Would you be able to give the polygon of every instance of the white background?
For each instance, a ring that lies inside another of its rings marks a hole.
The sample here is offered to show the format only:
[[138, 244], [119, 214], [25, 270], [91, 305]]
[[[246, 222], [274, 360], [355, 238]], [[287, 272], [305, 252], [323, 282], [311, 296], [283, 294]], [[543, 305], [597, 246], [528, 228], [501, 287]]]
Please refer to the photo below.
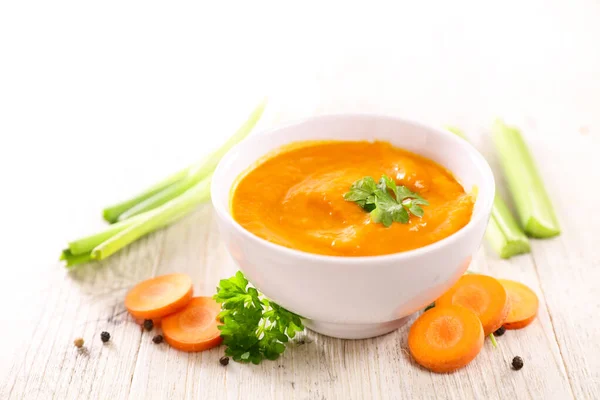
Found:
[[600, 1], [577, 1], [418, 1], [381, 3], [369, 2], [275, 2], [39, 1], [4, 1], [0, 3], [0, 193], [2, 270], [0, 302], [6, 309], [0, 315], [15, 328], [1, 334], [19, 340], [19, 326], [28, 326], [32, 310], [20, 308], [31, 291], [35, 291], [47, 270], [61, 268], [55, 261], [66, 240], [102, 226], [101, 207], [132, 193], [216, 147], [230, 133], [263, 95], [270, 95], [274, 109], [284, 116], [301, 117], [315, 112], [334, 95], [345, 94], [339, 110], [373, 110], [391, 112], [438, 124], [449, 122], [483, 127], [496, 115], [512, 116], [537, 129], [530, 141], [556, 141], [563, 130], [585, 133], [591, 146], [600, 146], [599, 132], [588, 132], [587, 124], [600, 110]]

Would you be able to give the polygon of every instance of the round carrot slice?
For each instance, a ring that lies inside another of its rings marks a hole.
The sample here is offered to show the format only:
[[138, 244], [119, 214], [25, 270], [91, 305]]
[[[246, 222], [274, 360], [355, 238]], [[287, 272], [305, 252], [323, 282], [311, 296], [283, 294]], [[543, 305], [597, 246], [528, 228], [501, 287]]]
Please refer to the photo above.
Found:
[[510, 311], [503, 325], [507, 329], [520, 329], [530, 324], [535, 318], [538, 312], [539, 302], [537, 295], [530, 288], [523, 284], [515, 281], [500, 279], [499, 282], [503, 285], [507, 292], [510, 304]]
[[150, 319], [159, 319], [180, 309], [188, 303], [192, 297], [193, 291], [192, 280], [187, 274], [170, 274], [160, 276], [143, 281], [130, 290], [125, 299], [125, 307], [134, 318], [139, 320]]
[[173, 347], [183, 351], [192, 352], [196, 352], [206, 350], [218, 346], [222, 341], [218, 327], [217, 316], [221, 310], [221, 305], [209, 297], [194, 297], [182, 310], [162, 319], [162, 329], [165, 340]]
[[444, 306], [453, 304], [465, 307], [474, 312], [478, 316], [481, 321], [485, 335], [492, 333], [502, 326], [509, 312], [510, 305], [506, 291], [499, 281], [489, 276], [478, 274], [469, 274], [461, 277], [455, 285], [451, 288], [436, 301], [436, 306]]
[[477, 356], [483, 346], [484, 336], [482, 325], [477, 315], [472, 311], [466, 308], [454, 305], [443, 306], [437, 306], [422, 314], [414, 323], [409, 331], [408, 342], [409, 349], [416, 362], [422, 366], [434, 372], [450, 372], [465, 366]]

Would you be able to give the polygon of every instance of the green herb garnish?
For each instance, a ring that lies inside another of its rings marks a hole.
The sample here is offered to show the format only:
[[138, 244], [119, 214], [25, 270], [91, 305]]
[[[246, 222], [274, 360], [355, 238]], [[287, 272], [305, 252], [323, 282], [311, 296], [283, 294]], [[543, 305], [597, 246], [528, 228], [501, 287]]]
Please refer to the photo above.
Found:
[[227, 347], [224, 353], [238, 362], [251, 362], [258, 365], [263, 359], [275, 360], [285, 351], [288, 340], [304, 329], [300, 316], [287, 310], [266, 298], [253, 287], [248, 286], [248, 281], [239, 270], [232, 278], [220, 280], [214, 299], [222, 305], [222, 310], [218, 317], [224, 323], [219, 326], [223, 342]]
[[383, 174], [378, 184], [369, 176], [356, 181], [352, 185], [349, 192], [344, 195], [344, 199], [348, 201], [353, 201], [366, 211], [370, 213], [372, 222], [381, 223], [388, 228], [393, 222], [408, 223], [410, 217], [409, 213], [422, 218], [424, 211], [420, 206], [429, 204], [426, 200], [416, 193], [411, 191], [406, 186], [397, 186], [394, 180], [386, 175]]

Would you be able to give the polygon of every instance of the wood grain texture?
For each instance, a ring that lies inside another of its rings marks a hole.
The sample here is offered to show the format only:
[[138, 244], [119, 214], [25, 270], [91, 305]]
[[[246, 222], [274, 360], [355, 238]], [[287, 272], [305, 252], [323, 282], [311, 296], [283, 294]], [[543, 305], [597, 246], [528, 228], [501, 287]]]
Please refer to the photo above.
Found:
[[[598, 351], [597, 324], [590, 323], [598, 306], [598, 297], [587, 279], [599, 278], [586, 256], [598, 254], [592, 240], [578, 233], [584, 224], [563, 219], [564, 234], [558, 240], [534, 242], [534, 253], [505, 261], [482, 249], [473, 263], [473, 269], [524, 282], [537, 292], [541, 301], [539, 317], [528, 329], [508, 332], [498, 340], [500, 347], [494, 348], [487, 340], [481, 353], [467, 368], [450, 375], [433, 374], [418, 367], [408, 355], [406, 342], [408, 325], [393, 333], [372, 339], [351, 341], [335, 339], [308, 332], [296, 341], [279, 361], [250, 366], [233, 363], [223, 368], [218, 362], [222, 349], [193, 354], [182, 353], [151, 341], [153, 333], [143, 332], [123, 310], [122, 299], [127, 289], [140, 279], [176, 271], [189, 273], [193, 278], [196, 293], [210, 295], [221, 277], [231, 275], [236, 270], [219, 239], [211, 208], [207, 205], [174, 226], [149, 236], [109, 261], [67, 273], [59, 269], [53, 272], [39, 324], [23, 356], [18, 358], [0, 394], [1, 398], [158, 398], [255, 399], [454, 398], [535, 398], [598, 398], [598, 360], [588, 356]], [[510, 360], [516, 355], [524, 357], [526, 367], [517, 373], [509, 368]], [[86, 338], [85, 350], [79, 351], [72, 346], [72, 339], [78, 336]], [[112, 339], [106, 346], [99, 341], [99, 334], [102, 330], [111, 331]], [[570, 206], [569, 198], [556, 202], [559, 210]], [[537, 150], [541, 165], [546, 165], [544, 155]], [[560, 176], [560, 168], [554, 168], [551, 176]], [[581, 206], [591, 206], [591, 199]], [[557, 189], [549, 182], [549, 190]], [[590, 160], [581, 156], [582, 163]]]
[[[534, 3], [514, 2], [512, 9], [493, 10], [503, 14], [492, 22], [484, 6], [478, 20], [464, 14], [453, 1], [437, 14], [421, 10], [433, 23], [421, 31], [419, 19], [407, 18], [399, 24], [394, 13], [392, 24], [399, 26], [387, 50], [359, 49], [348, 59], [329, 48], [318, 56], [329, 57], [327, 67], [314, 73], [302, 71], [289, 96], [274, 100], [271, 125], [315, 114], [346, 111], [369, 111], [406, 116], [439, 125], [449, 123], [462, 127], [495, 168], [494, 153], [487, 138], [493, 113], [516, 113], [558, 213], [563, 232], [557, 239], [532, 241], [533, 253], [502, 261], [483, 245], [471, 268], [500, 277], [518, 280], [530, 286], [540, 297], [539, 317], [526, 330], [510, 331], [498, 339], [498, 349], [486, 341], [482, 352], [467, 368], [448, 375], [433, 374], [414, 364], [407, 351], [408, 324], [395, 332], [369, 340], [337, 340], [308, 331], [294, 341], [281, 359], [252, 367], [231, 362], [226, 368], [218, 363], [222, 348], [191, 355], [152, 343], [154, 332], [143, 332], [124, 311], [123, 300], [126, 291], [142, 279], [170, 272], [186, 272], [193, 278], [195, 294], [212, 295], [219, 279], [232, 275], [237, 270], [219, 238], [210, 204], [172, 226], [147, 236], [110, 259], [68, 272], [59, 263], [43, 262], [23, 272], [25, 285], [8, 292], [7, 300], [18, 298], [19, 308], [4, 300], [7, 322], [3, 334], [13, 339], [0, 344], [0, 399], [397, 399], [600, 399], [600, 247], [597, 233], [600, 229], [599, 197], [600, 103], [600, 48], [594, 40], [600, 31], [594, 17], [600, 10], [598, 2], [543, 3], [544, 15]], [[113, 197], [126, 196], [148, 166], [139, 167], [143, 156], [129, 160], [113, 148], [125, 130], [133, 130], [138, 122], [134, 117], [122, 130], [116, 121], [93, 133], [114, 132], [99, 147], [97, 159], [74, 148], [63, 158], [68, 165], [47, 186], [59, 186], [74, 165], [83, 171], [77, 176], [83, 188], [91, 175], [95, 192], [100, 186]], [[63, 215], [49, 223], [52, 233], [67, 241], [76, 228], [87, 227], [87, 218], [104, 204], [88, 186], [86, 194], [74, 185], [67, 197], [54, 200], [54, 207], [39, 218], [55, 213], [59, 205], [71, 199], [73, 224], [62, 230]], [[176, 147], [163, 151], [163, 136], [175, 128], [168, 119], [153, 133], [161, 138], [139, 152], [155, 150], [157, 171], [180, 163]], [[201, 153], [224, 139], [211, 133], [222, 125], [218, 120], [197, 141], [177, 135], [176, 146], [188, 141]], [[84, 116], [67, 140], [79, 146], [78, 131], [97, 115], [79, 112]], [[101, 164], [108, 153], [127, 165], [113, 168], [111, 176]], [[139, 129], [144, 135], [154, 122], [145, 108], [135, 117], [148, 122]], [[527, 38], [533, 20], [541, 20], [539, 39]], [[517, 372], [509, 368], [512, 357], [523, 356], [525, 367]], [[196, 103], [170, 119], [191, 113], [196, 120], [210, 117], [196, 114]], [[197, 127], [189, 121], [175, 127], [194, 135]], [[41, 163], [52, 164], [56, 156], [34, 153]], [[111, 332], [112, 340], [106, 346], [98, 338], [102, 330]], [[143, 145], [146, 138], [130, 136], [128, 146]], [[80, 351], [71, 342], [80, 335], [87, 343]], [[144, 97], [160, 98], [142, 91], [141, 98], [125, 98], [125, 102], [135, 103]], [[34, 186], [25, 198], [38, 199], [38, 188]], [[159, 92], [170, 101], [182, 93]], [[227, 65], [239, 63], [239, 56], [232, 52]], [[183, 87], [189, 83], [183, 78], [172, 85]], [[129, 104], [118, 103], [111, 115]], [[416, 32], [423, 36], [418, 45], [414, 38]], [[540, 42], [548, 47], [545, 52], [536, 47]], [[45, 238], [38, 246], [54, 244]], [[233, 70], [224, 71], [228, 83]], [[144, 175], [150, 184], [157, 176]], [[214, 105], [208, 93], [205, 105]], [[501, 178], [498, 189], [505, 192]]]
[[[220, 278], [231, 275], [236, 269], [220, 240], [210, 204], [176, 224], [139, 241], [120, 254], [100, 264], [91, 264], [68, 273], [57, 267], [49, 274], [37, 325], [25, 347], [15, 358], [8, 376], [0, 390], [0, 398], [116, 398], [296, 399], [425, 398], [457, 399], [474, 398], [498, 399], [511, 398], [561, 398], [593, 399], [600, 397], [599, 360], [593, 354], [600, 355], [599, 326], [594, 320], [600, 305], [596, 282], [599, 278], [598, 249], [590, 232], [600, 227], [594, 199], [585, 194], [590, 181], [598, 182], [598, 170], [585, 174], [573, 174], [560, 166], [569, 162], [582, 172], [593, 160], [597, 137], [583, 136], [565, 146], [559, 142], [531, 143], [561, 219], [563, 234], [557, 239], [533, 242], [533, 253], [502, 261], [486, 248], [481, 249], [472, 265], [474, 270], [520, 281], [530, 286], [540, 297], [539, 317], [526, 329], [508, 332], [498, 339], [499, 347], [495, 349], [487, 339], [481, 354], [467, 368], [448, 375], [433, 374], [414, 364], [407, 351], [407, 333], [410, 323], [397, 331], [377, 338], [356, 341], [333, 339], [308, 331], [293, 343], [280, 360], [251, 366], [232, 363], [223, 368], [218, 362], [222, 349], [193, 354], [179, 352], [165, 345], [154, 345], [151, 340], [154, 333], [143, 332], [124, 311], [122, 300], [128, 288], [142, 279], [171, 272], [186, 272], [192, 276], [196, 294], [211, 295]], [[467, 132], [495, 167], [495, 162], [482, 127], [471, 127]], [[516, 355], [523, 357], [526, 365], [519, 373], [510, 369], [510, 360]], [[591, 217], [585, 219], [567, 218], [575, 200], [579, 211]], [[71, 343], [78, 335], [86, 339], [85, 349], [77, 350]], [[102, 344], [98, 336], [103, 329], [112, 334], [109, 344]], [[569, 194], [562, 192], [560, 182], [571, 181]], [[535, 139], [535, 132], [525, 131]]]

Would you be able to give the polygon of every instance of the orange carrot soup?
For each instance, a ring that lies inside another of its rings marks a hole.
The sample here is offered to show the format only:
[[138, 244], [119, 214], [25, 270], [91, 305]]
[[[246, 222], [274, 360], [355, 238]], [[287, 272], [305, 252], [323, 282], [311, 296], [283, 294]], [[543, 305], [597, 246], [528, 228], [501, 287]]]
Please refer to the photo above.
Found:
[[[433, 161], [393, 146], [386, 142], [348, 141], [313, 141], [290, 144], [270, 154], [240, 176], [232, 191], [231, 210], [234, 219], [249, 232], [276, 244], [311, 253], [340, 256], [373, 256], [401, 252], [425, 246], [447, 237], [465, 226], [471, 218], [474, 203], [473, 199], [447, 170]], [[379, 186], [384, 185], [375, 205], [367, 205], [344, 198], [356, 181], [370, 176]], [[395, 220], [387, 225], [377, 220], [386, 212], [404, 207], [409, 210], [411, 198], [394, 204], [394, 193], [414, 193], [426, 200], [420, 206], [423, 212], [405, 213], [410, 217], [402, 223]], [[386, 174], [402, 191], [396, 192], [379, 181]], [[371, 211], [376, 206], [379, 210]]]

